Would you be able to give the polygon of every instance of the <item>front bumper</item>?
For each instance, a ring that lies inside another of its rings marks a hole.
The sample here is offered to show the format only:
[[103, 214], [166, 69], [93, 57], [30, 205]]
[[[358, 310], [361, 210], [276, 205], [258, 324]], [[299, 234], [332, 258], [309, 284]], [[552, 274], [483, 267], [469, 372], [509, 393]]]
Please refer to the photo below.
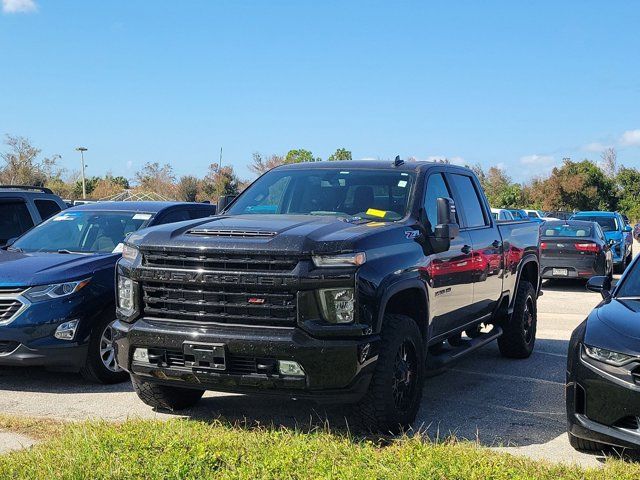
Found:
[[627, 379], [621, 378], [582, 359], [580, 345], [572, 355], [576, 355], [572, 371], [568, 372], [566, 391], [568, 428], [569, 433], [577, 437], [593, 441], [636, 450], [640, 448], [640, 384], [631, 378]]
[[[23, 308], [7, 323], [0, 325], [0, 366], [42, 366], [77, 371], [85, 364], [91, 330], [95, 316], [101, 314], [102, 310], [97, 302], [101, 297], [91, 294], [89, 288], [79, 294], [40, 302], [30, 302], [20, 294], [14, 297], [23, 304]], [[61, 324], [76, 318], [80, 321], [74, 340], [70, 341], [55, 338], [55, 331]]]
[[77, 371], [85, 364], [88, 348], [88, 344], [80, 345], [74, 343], [63, 346], [53, 347], [44, 347], [33, 349], [28, 347], [23, 344], [19, 344], [13, 349], [5, 353], [0, 353], [0, 366], [38, 366], [42, 367], [66, 369]]
[[[222, 326], [203, 328], [156, 321], [142, 318], [131, 325], [120, 321], [115, 323], [117, 360], [120, 366], [136, 376], [157, 383], [210, 390], [244, 393], [266, 393], [301, 398], [309, 398], [323, 403], [346, 402], [356, 402], [366, 393], [375, 367], [379, 340], [378, 336], [354, 339], [316, 339], [300, 328], [284, 328], [280, 329]], [[184, 366], [184, 343], [223, 344], [226, 352], [226, 366], [224, 372]], [[282, 376], [275, 370], [255, 370], [255, 365], [267, 365], [278, 360], [293, 360], [301, 365], [305, 373], [304, 377]], [[155, 353], [152, 363], [133, 361], [133, 352], [136, 347], [148, 348]]]

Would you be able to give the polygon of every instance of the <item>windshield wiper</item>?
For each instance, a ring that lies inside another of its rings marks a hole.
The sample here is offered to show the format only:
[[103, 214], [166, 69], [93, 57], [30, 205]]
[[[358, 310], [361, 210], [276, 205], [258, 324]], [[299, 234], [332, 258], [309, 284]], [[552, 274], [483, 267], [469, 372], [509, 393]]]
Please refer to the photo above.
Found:
[[56, 253], [65, 254], [74, 254], [89, 255], [93, 252], [70, 251], [72, 250], [64, 249], [60, 249], [56, 251], [58, 252]]

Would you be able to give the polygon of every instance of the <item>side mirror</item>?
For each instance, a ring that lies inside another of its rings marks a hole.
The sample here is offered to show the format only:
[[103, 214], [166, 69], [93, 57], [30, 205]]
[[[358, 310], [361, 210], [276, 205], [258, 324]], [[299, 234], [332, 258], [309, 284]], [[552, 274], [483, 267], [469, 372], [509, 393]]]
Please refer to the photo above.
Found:
[[632, 227], [628, 224], [624, 226], [623, 231], [627, 233], [632, 232]]
[[435, 253], [439, 253], [449, 250], [451, 241], [459, 235], [459, 226], [455, 221], [455, 215], [456, 211], [454, 202], [451, 198], [441, 197], [436, 199], [437, 205], [437, 224], [433, 228], [433, 234], [430, 240]]
[[586, 285], [587, 290], [594, 292], [599, 292], [604, 299], [608, 299], [611, 295], [611, 279], [607, 276], [596, 276], [589, 278], [589, 279]]
[[236, 197], [235, 195], [223, 195], [225, 196], [220, 196], [217, 205], [216, 211], [217, 213], [221, 213]]

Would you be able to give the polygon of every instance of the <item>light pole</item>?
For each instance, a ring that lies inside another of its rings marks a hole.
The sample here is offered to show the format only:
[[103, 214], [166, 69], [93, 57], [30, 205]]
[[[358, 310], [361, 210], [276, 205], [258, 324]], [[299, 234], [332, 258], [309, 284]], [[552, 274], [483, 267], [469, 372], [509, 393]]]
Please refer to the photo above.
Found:
[[82, 193], [83, 199], [86, 199], [86, 190], [85, 175], [85, 171], [84, 152], [88, 150], [86, 147], [78, 147], [75, 149], [81, 153], [81, 160], [82, 166], [81, 170], [82, 188]]

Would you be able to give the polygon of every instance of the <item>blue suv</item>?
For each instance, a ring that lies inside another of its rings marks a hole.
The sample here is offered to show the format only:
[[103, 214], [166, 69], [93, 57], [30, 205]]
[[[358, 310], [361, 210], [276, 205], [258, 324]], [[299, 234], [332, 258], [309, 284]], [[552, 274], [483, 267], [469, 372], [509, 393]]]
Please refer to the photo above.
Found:
[[64, 210], [31, 230], [0, 251], [0, 366], [42, 366], [64, 370], [79, 371], [89, 380], [104, 383], [114, 383], [128, 379], [128, 374], [119, 368], [115, 360], [112, 325], [115, 320], [115, 264], [121, 255], [125, 236], [142, 228], [173, 222], [197, 219], [215, 214], [215, 206], [207, 204], [167, 202], [105, 202], [84, 205]]
[[571, 216], [570, 220], [579, 220], [595, 222], [599, 224], [603, 231], [606, 239], [610, 244], [613, 257], [614, 266], [620, 273], [624, 271], [632, 259], [632, 242], [630, 242], [628, 237], [632, 235], [632, 228], [626, 224], [622, 216], [618, 212], [595, 211], [582, 211]]

